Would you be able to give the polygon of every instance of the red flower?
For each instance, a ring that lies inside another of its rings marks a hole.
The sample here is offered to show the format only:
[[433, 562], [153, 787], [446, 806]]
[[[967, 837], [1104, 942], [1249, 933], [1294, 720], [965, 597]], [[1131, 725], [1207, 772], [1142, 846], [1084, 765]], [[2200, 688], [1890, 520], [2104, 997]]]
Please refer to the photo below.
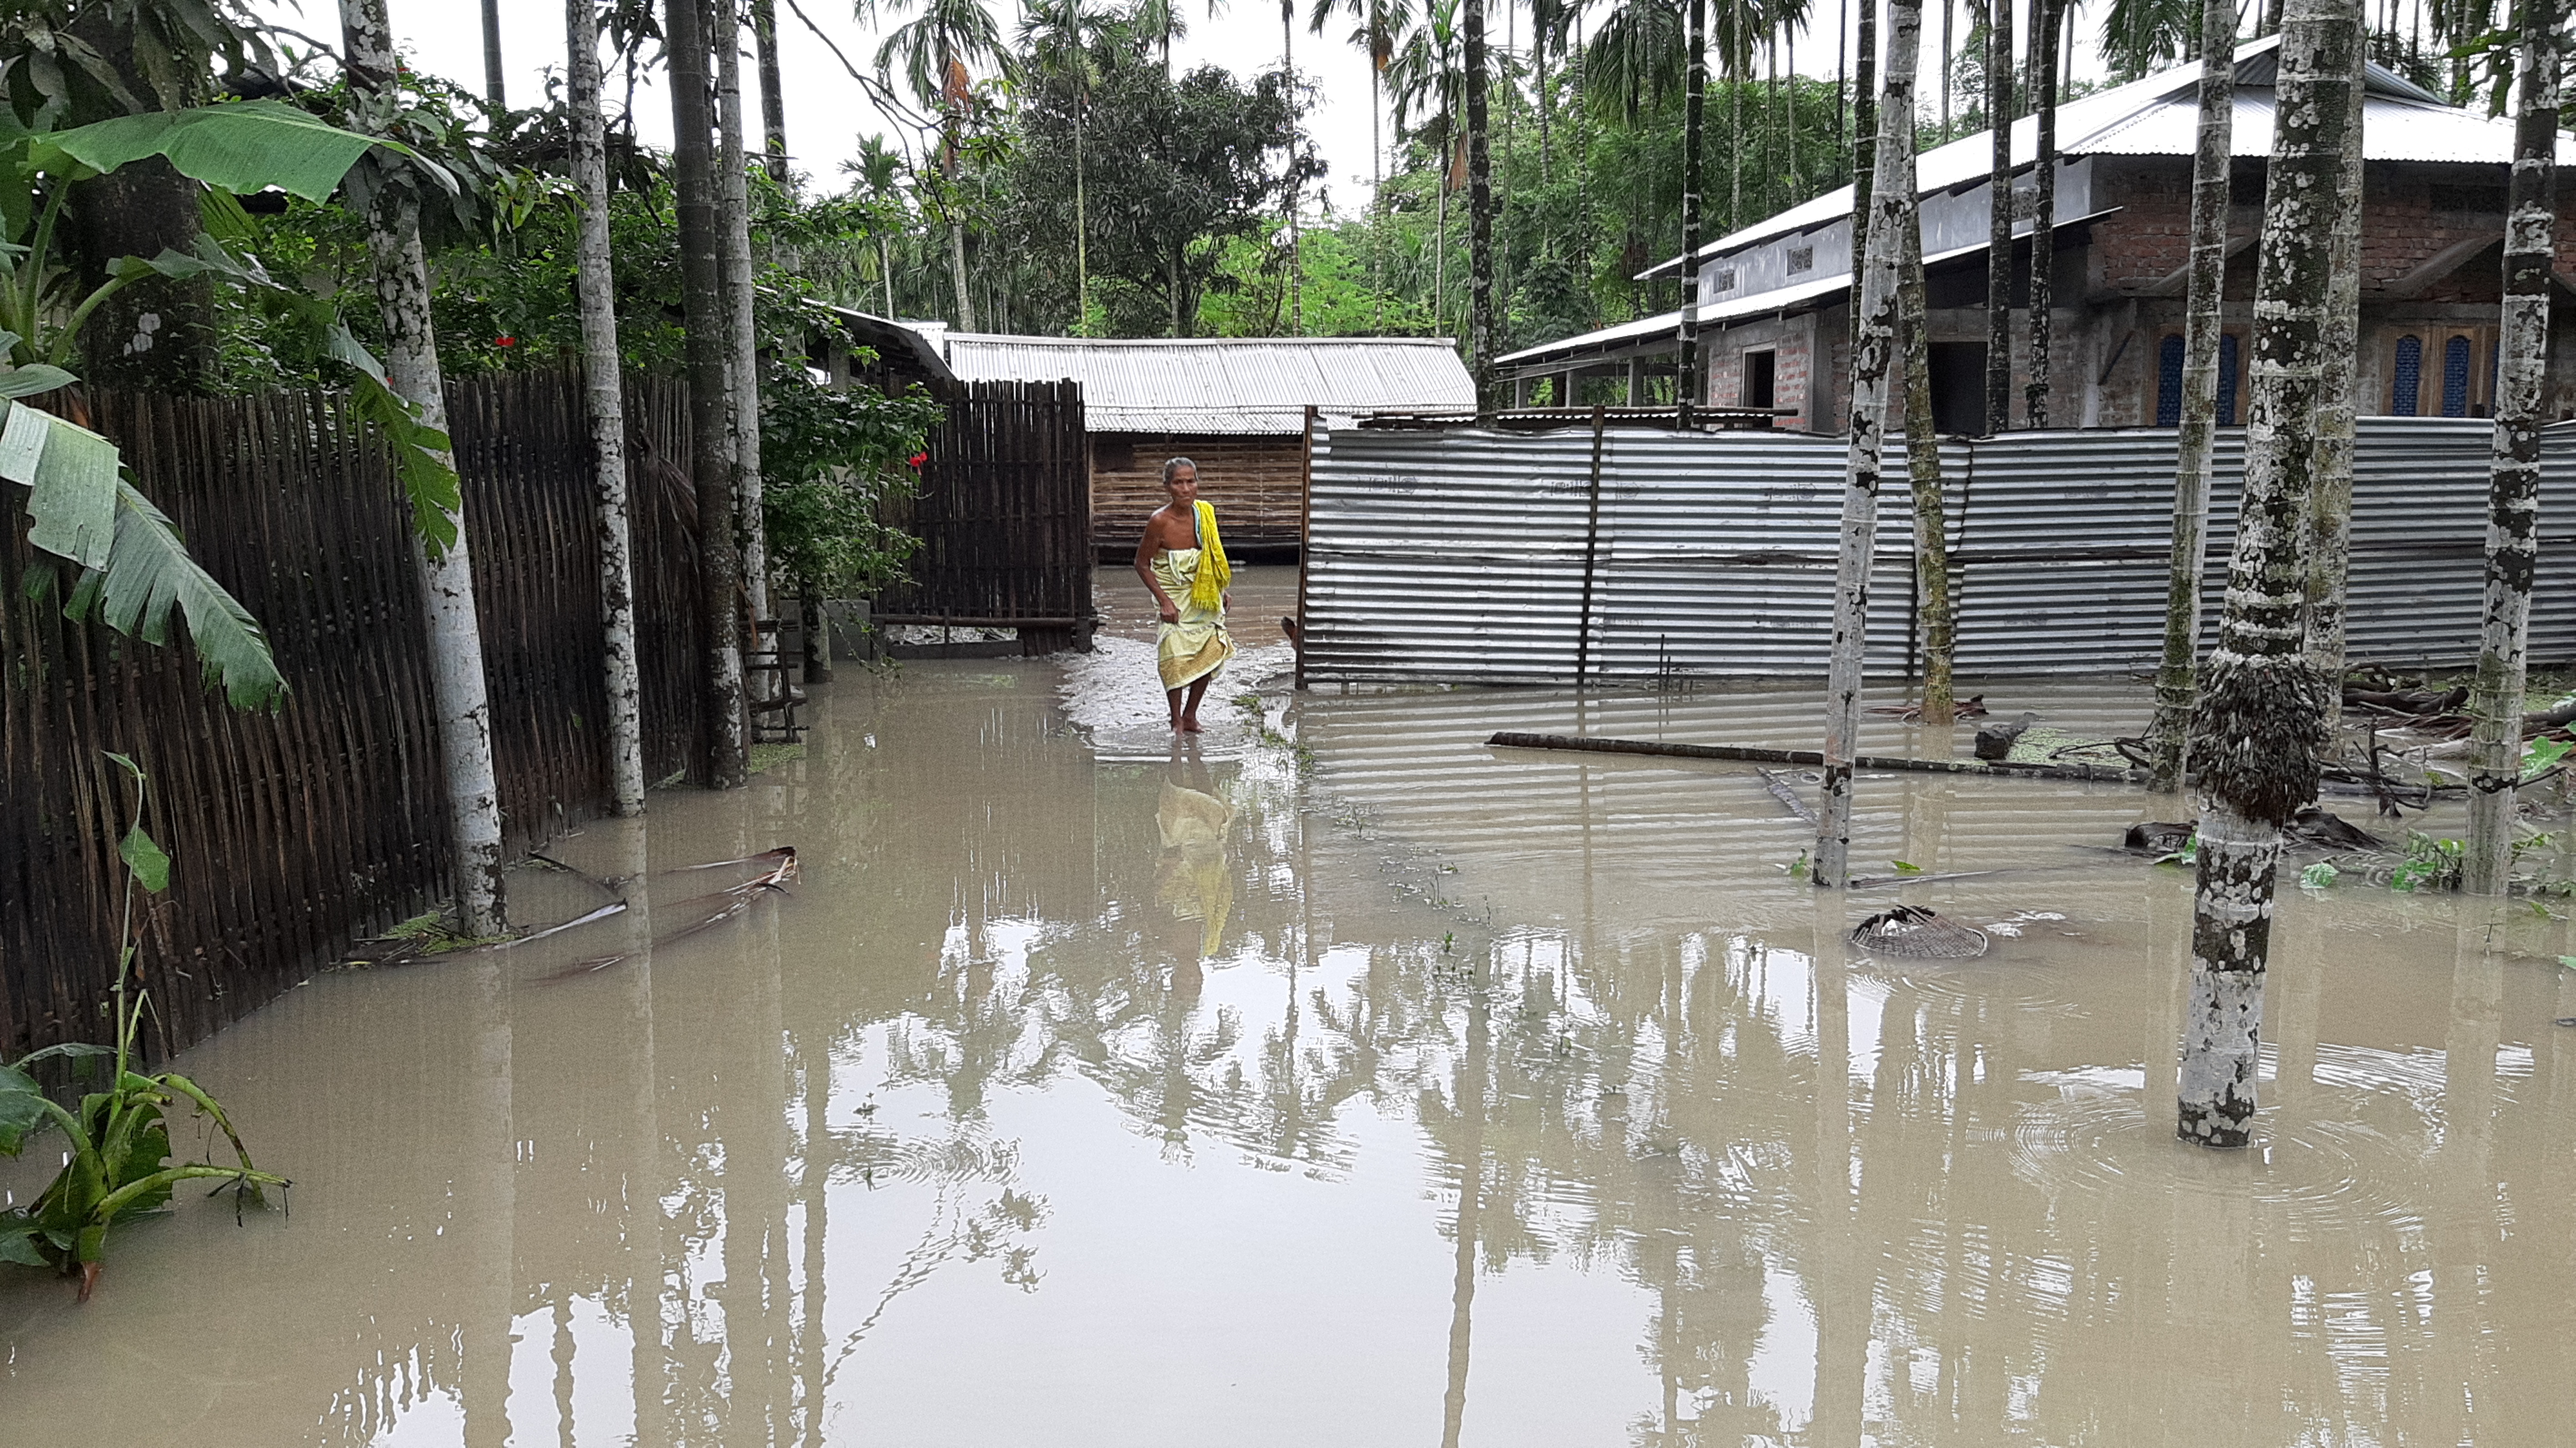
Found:
[[923, 466], [928, 461], [928, 454], [924, 451], [911, 456], [908, 460], [909, 465], [917, 469]]
[[513, 335], [499, 335], [494, 339], [495, 345], [504, 348], [514, 347], [516, 340]]

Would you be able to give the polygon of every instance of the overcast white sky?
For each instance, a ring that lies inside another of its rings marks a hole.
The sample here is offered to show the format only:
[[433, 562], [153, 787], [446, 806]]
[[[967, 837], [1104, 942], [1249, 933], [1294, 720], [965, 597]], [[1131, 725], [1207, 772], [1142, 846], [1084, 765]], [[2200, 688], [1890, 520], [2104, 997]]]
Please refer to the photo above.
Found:
[[[839, 164], [856, 154], [861, 136], [895, 130], [849, 79], [834, 55], [778, 0], [789, 145], [798, 164], [828, 189], [839, 189]], [[1364, 204], [1370, 174], [1370, 89], [1361, 53], [1339, 39], [1351, 28], [1345, 21], [1316, 37], [1302, 23], [1312, 0], [1297, 0], [1296, 64], [1318, 90], [1305, 122], [1329, 166], [1328, 192], [1333, 205], [1346, 211]], [[1210, 16], [1201, 0], [1177, 0], [1192, 24], [1191, 36], [1174, 47], [1176, 67], [1214, 61], [1242, 76], [1278, 65], [1282, 46], [1279, 10], [1270, 0], [1242, 0]], [[478, 0], [389, 0], [393, 26], [417, 66], [480, 91], [483, 73]], [[517, 105], [542, 96], [545, 73], [562, 68], [565, 40], [562, 6], [552, 0], [511, 0], [501, 8], [508, 94]], [[850, 60], [871, 72], [881, 27], [852, 19], [851, 0], [795, 0]], [[1835, 74], [1837, 21], [1848, 24], [1852, 0], [1811, 0], [1817, 28], [1797, 39], [1797, 70], [1825, 78]], [[337, 8], [327, 0], [266, 0], [282, 22], [337, 45]], [[639, 130], [650, 144], [667, 145], [670, 133], [668, 99], [649, 76], [637, 99]], [[1489, 24], [1497, 46], [1509, 36], [1525, 47], [1529, 30], [1525, 7], [1491, 0]], [[2069, 15], [2078, 75], [2098, 73], [2091, 40], [2103, 0], [2095, 0], [2095, 13]], [[1927, 73], [1938, 41], [1938, 8], [1927, 14]], [[1007, 28], [1018, 24], [1018, 0], [999, 0], [995, 7]], [[911, 7], [899, 0], [882, 5], [899, 25]], [[745, 60], [746, 106], [750, 109], [751, 72]]]

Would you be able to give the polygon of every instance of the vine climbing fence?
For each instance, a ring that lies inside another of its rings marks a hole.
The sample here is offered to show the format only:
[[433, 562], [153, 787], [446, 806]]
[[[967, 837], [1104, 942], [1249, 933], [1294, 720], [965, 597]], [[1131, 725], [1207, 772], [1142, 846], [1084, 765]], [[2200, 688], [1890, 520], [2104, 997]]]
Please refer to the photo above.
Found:
[[[38, 558], [16, 526], [0, 539], [0, 1061], [54, 1041], [103, 1038], [101, 1004], [113, 986], [121, 893], [112, 845], [132, 798], [108, 751], [130, 755], [153, 780], [147, 826], [175, 857], [170, 890], [145, 904], [139, 968], [156, 1004], [162, 1050], [185, 1046], [293, 985], [363, 932], [415, 913], [450, 891], [446, 822], [407, 513], [382, 444], [339, 396], [315, 391], [194, 400], [90, 392], [89, 422], [121, 445], [141, 487], [183, 528], [193, 554], [264, 624], [290, 690], [274, 713], [237, 714], [204, 685], [186, 647], [152, 647], [64, 617], [60, 594], [29, 595]], [[605, 809], [609, 798], [590, 448], [578, 384], [567, 374], [525, 374], [463, 382], [450, 389], [451, 426], [464, 483], [507, 847], [522, 851]], [[634, 548], [647, 775], [667, 776], [697, 754], [695, 506], [679, 461], [687, 456], [685, 393], [673, 383], [640, 381], [628, 397]]]

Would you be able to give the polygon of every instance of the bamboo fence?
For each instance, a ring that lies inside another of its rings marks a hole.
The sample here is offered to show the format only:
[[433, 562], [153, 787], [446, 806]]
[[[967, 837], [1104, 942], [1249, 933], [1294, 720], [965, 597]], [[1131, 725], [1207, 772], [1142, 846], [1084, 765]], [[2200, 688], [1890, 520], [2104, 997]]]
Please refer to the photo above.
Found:
[[[29, 595], [38, 556], [15, 525], [0, 542], [0, 1061], [60, 1040], [105, 1040], [122, 896], [113, 846], [131, 808], [130, 787], [105, 753], [129, 754], [152, 779], [147, 827], [174, 858], [171, 889], [144, 902], [139, 972], [156, 1005], [158, 1051], [180, 1049], [291, 987], [363, 934], [423, 909], [449, 892], [447, 834], [407, 513], [382, 444], [339, 396], [310, 391], [196, 400], [90, 392], [91, 423], [122, 446], [139, 484], [183, 529], [194, 555], [266, 628], [291, 692], [274, 714], [236, 714], [205, 684], [187, 647], [154, 647], [63, 617], [60, 594]], [[546, 372], [462, 381], [450, 389], [452, 431], [466, 496], [507, 849], [522, 853], [606, 808], [605, 709], [590, 452], [577, 380]], [[694, 506], [673, 459], [686, 457], [685, 393], [675, 383], [642, 381], [630, 393], [630, 467], [647, 772], [661, 778], [696, 756]]]

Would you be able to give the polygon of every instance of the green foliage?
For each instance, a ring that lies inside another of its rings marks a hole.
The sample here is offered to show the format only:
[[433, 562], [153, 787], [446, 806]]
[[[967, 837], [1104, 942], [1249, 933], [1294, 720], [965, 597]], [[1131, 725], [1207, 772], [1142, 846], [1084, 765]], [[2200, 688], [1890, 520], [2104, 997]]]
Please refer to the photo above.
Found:
[[2159, 858], [2155, 863], [2159, 865], [2168, 865], [2190, 867], [2196, 866], [2198, 843], [2196, 832], [2187, 839], [2182, 847]]
[[[1225, 264], [1229, 243], [1273, 231], [1291, 180], [1291, 165], [1278, 160], [1291, 143], [1291, 92], [1276, 72], [1243, 83], [1214, 65], [1171, 76], [1133, 40], [1115, 40], [1095, 49], [1086, 89], [1056, 82], [1039, 86], [1022, 104], [1007, 168], [1006, 226], [1037, 244], [1028, 248], [1039, 307], [1058, 328], [1073, 318], [1076, 205], [1075, 119], [1082, 116], [1082, 170], [1090, 272], [1110, 331], [1120, 334], [1192, 331], [1201, 303]], [[1301, 146], [1293, 163], [1295, 185], [1305, 186], [1324, 174], [1321, 162]]]
[[863, 387], [835, 391], [793, 374], [771, 380], [763, 394], [762, 459], [765, 477], [764, 516], [773, 565], [808, 596], [842, 597], [872, 594], [901, 579], [903, 562], [919, 543], [886, 520], [888, 504], [912, 496], [929, 432], [944, 415], [941, 404], [921, 393], [889, 398]]
[[[13, 61], [0, 71], [0, 103], [40, 129], [153, 109], [176, 110], [208, 99], [214, 86], [213, 66], [220, 61], [227, 79], [274, 74], [279, 66], [268, 28], [243, 0], [17, 0], [0, 10], [0, 53]], [[113, 37], [102, 50], [100, 38]]]
[[2455, 890], [2459, 888], [2463, 865], [2463, 845], [2457, 839], [2439, 839], [2421, 831], [2409, 831], [2402, 861], [2391, 874], [2390, 887], [2395, 890], [2410, 892], [2426, 890]]
[[[233, 1188], [238, 1202], [262, 1202], [263, 1188], [288, 1186], [285, 1179], [256, 1169], [223, 1107], [187, 1077], [174, 1072], [145, 1075], [131, 1068], [146, 996], [127, 987], [135, 962], [134, 892], [161, 893], [169, 884], [170, 859], [142, 828], [149, 782], [132, 759], [109, 754], [137, 786], [132, 821], [117, 848], [126, 870], [125, 911], [117, 970], [114, 1046], [68, 1045], [43, 1049], [0, 1068], [0, 1155], [15, 1156], [49, 1128], [62, 1132], [70, 1156], [50, 1184], [32, 1201], [0, 1215], [0, 1261], [80, 1274], [84, 1301], [96, 1284], [111, 1229], [165, 1209], [178, 1182], [205, 1178]], [[168, 1112], [184, 1101], [213, 1123], [231, 1147], [232, 1165], [203, 1162], [172, 1165]], [[31, 1068], [57, 1058], [85, 1068], [112, 1062], [104, 1088], [83, 1095], [77, 1110], [64, 1107], [43, 1090]]]
[[[381, 369], [320, 300], [271, 282], [263, 270], [228, 253], [217, 235], [201, 237], [196, 254], [120, 258], [108, 266], [109, 279], [80, 296], [53, 243], [72, 184], [156, 156], [207, 186], [219, 219], [243, 213], [233, 192], [273, 187], [308, 197], [327, 195], [361, 155], [382, 145], [273, 101], [242, 101], [111, 118], [64, 131], [30, 130], [0, 109], [0, 266], [0, 343], [15, 367], [0, 384], [0, 395], [19, 396], [63, 386], [81, 326], [107, 298], [146, 277], [211, 278], [271, 295], [359, 376], [360, 409], [385, 429], [432, 550], [451, 547], [457, 479], [445, 456], [447, 441], [385, 386]], [[1, 404], [9, 416], [0, 437], [0, 476], [29, 486], [30, 542], [85, 570], [66, 607], [77, 618], [96, 605], [110, 628], [166, 645], [174, 610], [183, 617], [210, 681], [222, 684], [236, 708], [275, 704], [285, 688], [263, 633], [237, 601], [190, 558], [176, 528], [126, 477], [114, 445], [88, 430], [22, 404]]]
[[2521, 776], [2527, 780], [2560, 766], [2572, 751], [2576, 751], [2576, 741], [2548, 739], [2544, 737], [2531, 740], [2526, 746], [2520, 769]]
[[2339, 878], [2340, 872], [2332, 862], [2321, 861], [2309, 865], [2302, 869], [2299, 879], [2300, 886], [2305, 889], [2321, 890], [2332, 887]]

